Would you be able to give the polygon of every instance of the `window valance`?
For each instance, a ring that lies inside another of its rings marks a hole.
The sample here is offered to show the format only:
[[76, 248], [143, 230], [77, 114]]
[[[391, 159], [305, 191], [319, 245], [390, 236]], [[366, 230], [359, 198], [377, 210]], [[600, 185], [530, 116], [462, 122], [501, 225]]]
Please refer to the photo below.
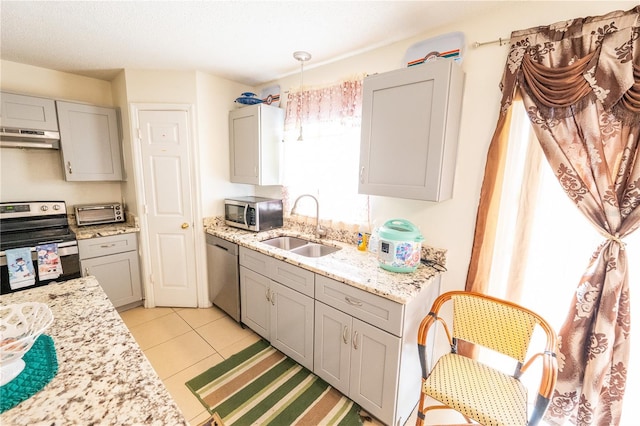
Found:
[[601, 103], [604, 110], [612, 112], [618, 119], [627, 122], [637, 121], [640, 108], [640, 5], [628, 11], [615, 11], [603, 16], [582, 18], [561, 22], [548, 26], [512, 32], [511, 45], [507, 63], [501, 84], [503, 92], [501, 110], [503, 114], [511, 104], [517, 85], [526, 91], [537, 105], [544, 118], [559, 118], [575, 112], [590, 103], [597, 101]]

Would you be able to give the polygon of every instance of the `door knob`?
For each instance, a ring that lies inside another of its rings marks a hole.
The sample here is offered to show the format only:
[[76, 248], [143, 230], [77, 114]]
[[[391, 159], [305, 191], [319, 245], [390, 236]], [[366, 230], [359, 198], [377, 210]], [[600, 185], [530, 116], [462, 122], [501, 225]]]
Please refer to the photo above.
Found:
[[181, 226], [182, 229], [187, 229], [189, 226], [189, 224], [185, 222], [185, 224], [184, 222]]

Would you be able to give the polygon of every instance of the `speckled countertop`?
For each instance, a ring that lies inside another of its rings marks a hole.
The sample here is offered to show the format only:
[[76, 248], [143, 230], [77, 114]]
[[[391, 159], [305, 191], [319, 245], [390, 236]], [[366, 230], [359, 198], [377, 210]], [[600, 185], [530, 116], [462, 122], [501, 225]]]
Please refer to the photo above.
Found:
[[128, 233], [140, 232], [139, 224], [132, 222], [128, 222], [116, 224], [82, 226], [78, 226], [70, 221], [70, 228], [75, 233], [78, 240], [116, 235]]
[[0, 425], [40, 425], [55, 426], [75, 424], [82, 425], [188, 425], [181, 412], [96, 280], [92, 276], [0, 296], [0, 305], [32, 301], [46, 303], [53, 312], [55, 322], [44, 332], [53, 338], [59, 366], [58, 374], [40, 392], [0, 415]]
[[[421, 263], [415, 272], [407, 273], [395, 273], [384, 270], [379, 267], [376, 253], [358, 251], [354, 244], [331, 239], [319, 240], [305, 230], [294, 229], [285, 223], [285, 228], [256, 233], [225, 226], [217, 218], [205, 219], [204, 227], [207, 233], [268, 255], [286, 262], [400, 303], [405, 304], [411, 300], [441, 272]], [[325, 256], [316, 258], [305, 257], [288, 251], [270, 246], [260, 241], [283, 235], [300, 236], [306, 239], [342, 248], [340, 250]], [[423, 246], [423, 257], [428, 257], [443, 265], [446, 251]]]

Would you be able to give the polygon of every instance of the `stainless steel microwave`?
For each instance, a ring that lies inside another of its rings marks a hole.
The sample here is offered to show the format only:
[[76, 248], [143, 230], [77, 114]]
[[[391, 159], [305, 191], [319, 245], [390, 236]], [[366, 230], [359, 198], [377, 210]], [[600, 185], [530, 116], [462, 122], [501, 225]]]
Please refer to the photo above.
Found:
[[282, 227], [283, 225], [283, 200], [249, 196], [230, 199], [225, 199], [225, 223], [230, 226], [257, 232]]
[[111, 203], [109, 204], [77, 205], [74, 207], [77, 226], [93, 225], [125, 222], [125, 216], [122, 204], [118, 203]]

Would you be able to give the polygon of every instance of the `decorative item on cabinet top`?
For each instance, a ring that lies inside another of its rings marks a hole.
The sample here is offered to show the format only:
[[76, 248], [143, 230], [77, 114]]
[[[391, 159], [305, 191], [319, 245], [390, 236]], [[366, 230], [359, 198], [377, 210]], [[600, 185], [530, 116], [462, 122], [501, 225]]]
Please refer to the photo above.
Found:
[[261, 96], [260, 96], [262, 100], [265, 104], [278, 107], [280, 104], [280, 85], [274, 85], [264, 88], [261, 92]]
[[258, 104], [263, 102], [263, 100], [257, 97], [255, 93], [249, 92], [243, 92], [240, 97], [236, 98], [235, 103], [243, 105], [251, 105]]
[[403, 59], [403, 66], [409, 67], [444, 58], [450, 58], [459, 63], [462, 62], [465, 44], [465, 38], [463, 32], [452, 32], [424, 40], [411, 45], [407, 50]]

